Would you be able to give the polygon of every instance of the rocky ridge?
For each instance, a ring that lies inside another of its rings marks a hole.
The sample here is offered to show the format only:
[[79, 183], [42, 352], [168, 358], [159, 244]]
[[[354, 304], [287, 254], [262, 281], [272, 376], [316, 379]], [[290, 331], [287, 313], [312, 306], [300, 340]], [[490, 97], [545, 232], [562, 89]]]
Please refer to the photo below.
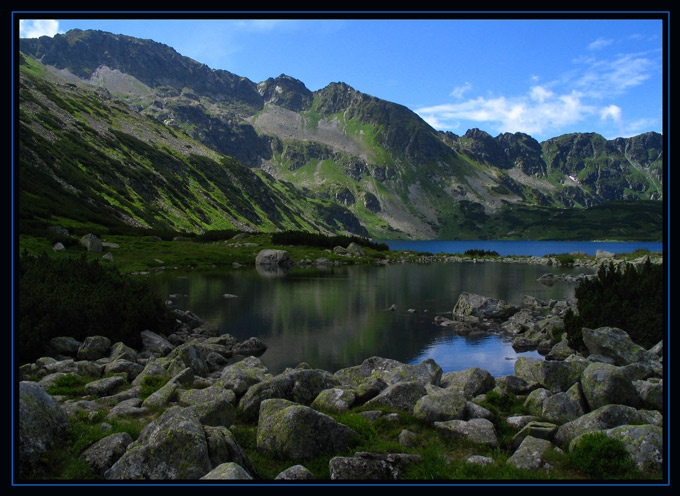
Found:
[[[168, 337], [144, 330], [142, 350], [135, 350], [97, 335], [80, 342], [67, 337], [52, 340], [53, 354], [21, 367], [19, 388], [20, 418], [19, 456], [21, 469], [30, 474], [48, 448], [58, 446], [70, 420], [83, 416], [100, 419], [103, 432], [114, 417], [143, 418], [152, 411], [158, 415], [150, 418], [136, 440], [124, 432], [107, 435], [83, 451], [80, 459], [104, 480], [255, 480], [262, 479], [230, 429], [237, 418], [257, 426], [256, 451], [269, 456], [284, 455], [296, 463], [279, 474], [275, 480], [315, 478], [304, 462], [321, 455], [332, 456], [329, 463], [330, 480], [401, 480], [405, 469], [421, 459], [407, 449], [417, 441], [415, 433], [403, 429], [399, 439], [403, 453], [352, 452], [359, 434], [329, 415], [362, 406], [360, 414], [372, 422], [378, 418], [398, 422], [401, 411], [416, 416], [445, 438], [493, 448], [499, 447], [498, 422], [505, 422], [515, 430], [509, 464], [522, 469], [551, 471], [547, 450], [570, 450], [582, 435], [598, 430], [623, 441], [639, 469], [659, 469], [663, 464], [663, 376], [662, 343], [647, 351], [634, 343], [623, 330], [607, 327], [583, 330], [587, 353], [576, 353], [554, 332], [568, 301], [546, 303], [527, 298], [523, 307], [511, 310], [503, 302], [477, 295], [463, 294], [453, 310], [454, 318], [477, 319], [476, 325], [494, 320], [509, 334], [537, 333], [546, 350], [545, 359], [522, 357], [516, 361], [514, 375], [495, 377], [480, 368], [445, 373], [432, 358], [417, 364], [406, 364], [387, 358], [371, 357], [358, 365], [332, 372], [301, 364], [273, 376], [258, 357], [267, 349], [257, 337], [240, 342], [228, 334], [218, 335], [191, 312], [176, 310], [178, 329]], [[499, 418], [481, 404], [490, 393], [503, 396], [516, 395], [531, 414]], [[67, 375], [96, 378], [85, 385], [86, 397], [76, 400], [50, 395], [45, 390]], [[139, 396], [146, 377], [162, 378], [166, 383], [145, 399]], [[536, 323], [551, 318], [551, 324], [530, 328], [531, 315], [543, 315]], [[468, 463], [497, 463], [491, 457], [471, 456]]]

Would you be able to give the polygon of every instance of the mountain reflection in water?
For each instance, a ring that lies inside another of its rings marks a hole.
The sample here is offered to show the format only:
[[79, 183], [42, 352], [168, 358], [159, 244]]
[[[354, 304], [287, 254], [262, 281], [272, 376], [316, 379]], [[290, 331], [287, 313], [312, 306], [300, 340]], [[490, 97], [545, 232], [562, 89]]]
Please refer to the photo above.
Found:
[[[570, 269], [520, 263], [440, 263], [425, 265], [360, 266], [356, 265], [334, 266], [323, 269], [298, 267], [275, 274], [263, 274], [250, 267], [231, 271], [186, 273], [170, 272], [150, 276], [151, 285], [164, 298], [172, 297], [178, 308], [192, 311], [212, 326], [241, 340], [257, 335], [269, 348], [260, 358], [273, 374], [304, 362], [313, 367], [331, 371], [355, 365], [372, 356], [390, 358], [406, 363], [417, 363], [428, 358], [434, 359], [445, 372], [475, 367], [483, 368], [496, 377], [513, 373], [515, 359], [519, 356], [505, 337], [488, 334], [462, 336], [445, 327], [436, 326], [433, 317], [451, 312], [461, 292], [465, 291], [502, 299], [519, 306], [524, 295], [531, 295], [546, 301], [573, 296], [574, 285], [560, 282], [550, 287], [539, 284], [536, 280], [546, 272], [579, 274], [595, 271], [579, 268]], [[534, 351], [520, 355], [539, 356]], [[394, 304], [397, 310], [388, 310]]]

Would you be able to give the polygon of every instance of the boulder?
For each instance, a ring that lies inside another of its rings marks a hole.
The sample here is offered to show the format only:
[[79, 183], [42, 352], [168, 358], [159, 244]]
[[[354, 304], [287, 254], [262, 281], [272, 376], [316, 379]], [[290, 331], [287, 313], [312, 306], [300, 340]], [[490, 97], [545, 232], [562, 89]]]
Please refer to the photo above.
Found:
[[232, 462], [226, 462], [216, 467], [200, 479], [203, 480], [250, 480], [254, 478], [244, 470], [245, 469], [236, 463]]
[[219, 378], [216, 383], [225, 388], [231, 390], [238, 396], [242, 395], [252, 386], [264, 380], [272, 377], [266, 366], [257, 358], [253, 356], [249, 356], [223, 369]]
[[613, 359], [615, 365], [621, 366], [641, 361], [658, 360], [658, 356], [654, 353], [649, 351], [634, 343], [626, 332], [618, 328], [612, 327], [601, 327], [596, 329], [582, 328], [582, 339], [591, 355], [601, 355]]
[[211, 462], [205, 433], [196, 414], [189, 409], [178, 407], [170, 407], [159, 418], [145, 427], [136, 441], [130, 444], [125, 452], [105, 474], [105, 478], [110, 480], [127, 479], [152, 479], [156, 480], [199, 479], [213, 468]]
[[82, 236], [80, 240], [80, 244], [86, 248], [88, 252], [95, 253], [101, 253], [103, 249], [101, 240], [95, 235], [91, 233], [89, 233], [83, 236]]
[[287, 457], [293, 460], [303, 460], [343, 451], [349, 448], [353, 440], [357, 436], [356, 432], [327, 415], [319, 412], [309, 407], [286, 400], [278, 399], [269, 399], [262, 402], [259, 411], [257, 434], [257, 449], [263, 452]]
[[79, 341], [71, 337], [57, 337], [50, 339], [50, 348], [53, 353], [57, 355], [62, 355], [72, 357], [76, 357], [79, 349], [82, 343]]
[[354, 387], [366, 382], [377, 379], [384, 381], [386, 385], [393, 385], [399, 382], [407, 382], [416, 381], [423, 385], [431, 384], [439, 385], [442, 375], [441, 367], [432, 359], [427, 359], [417, 364], [405, 364], [396, 360], [379, 357], [370, 357], [357, 366], [345, 368], [336, 372], [335, 376], [344, 384]]
[[621, 440], [629, 453], [635, 466], [640, 470], [661, 470], [663, 466], [664, 436], [662, 427], [655, 425], [625, 425], [612, 428], [605, 431], [607, 436]]
[[271, 249], [264, 249], [259, 252], [256, 257], [255, 263], [259, 266], [289, 267], [293, 265], [294, 263], [289, 253], [285, 250]]
[[603, 406], [610, 404], [618, 404], [631, 406], [636, 408], [641, 406], [641, 401], [640, 396], [632, 381], [626, 375], [621, 367], [605, 363], [591, 363], [583, 372], [581, 379], [581, 384], [585, 398], [590, 410], [595, 410]]
[[257, 418], [261, 402], [267, 399], [286, 399], [307, 406], [311, 404], [321, 391], [334, 388], [341, 385], [337, 378], [329, 372], [321, 370], [300, 368], [286, 370], [280, 374], [262, 381], [250, 387], [239, 401], [238, 408], [245, 419], [253, 420]]
[[583, 434], [594, 431], [605, 430], [624, 425], [638, 425], [649, 424], [659, 426], [662, 424], [662, 417], [660, 412], [647, 410], [638, 410], [629, 406], [614, 404], [601, 407], [559, 427], [554, 440], [555, 444], [562, 448], [567, 448], [574, 439]]
[[526, 470], [535, 470], [540, 468], [549, 466], [544, 457], [545, 453], [554, 446], [549, 440], [528, 436], [523, 439], [521, 443], [506, 462], [519, 469]]
[[210, 461], [214, 468], [225, 462], [232, 462], [237, 464], [246, 470], [246, 472], [254, 477], [256, 473], [255, 469], [244, 450], [241, 448], [232, 432], [226, 426], [203, 426], [206, 439]]
[[439, 391], [433, 392], [422, 397], [417, 401], [413, 409], [414, 416], [428, 423], [434, 424], [434, 422], [451, 420], [455, 419], [462, 420], [465, 416], [467, 411], [466, 408], [467, 403], [462, 393], [454, 389], [443, 389]]
[[409, 465], [420, 461], [420, 455], [396, 453], [381, 453], [359, 452], [351, 457], [335, 457], [331, 459], [329, 463], [330, 475], [330, 480], [399, 480], [404, 471]]
[[91, 361], [106, 357], [110, 354], [111, 341], [106, 336], [89, 336], [82, 342], [77, 352], [77, 358], [80, 360], [91, 360]]
[[498, 319], [505, 320], [509, 318], [517, 312], [519, 308], [509, 304], [503, 300], [488, 297], [468, 292], [462, 292], [453, 309], [453, 315], [462, 317], [469, 316], [473, 316], [482, 319]]
[[447, 389], [453, 389], [459, 392], [464, 398], [469, 399], [484, 393], [494, 388], [496, 384], [494, 377], [487, 371], [477, 367], [475, 367], [459, 371], [449, 372], [443, 375], [440, 384], [443, 387]]
[[400, 382], [389, 386], [374, 398], [365, 403], [365, 406], [374, 408], [381, 407], [391, 408], [411, 413], [419, 400], [427, 394], [427, 389], [419, 382], [414, 381], [410, 382]]
[[157, 356], [164, 356], [170, 353], [175, 347], [174, 345], [170, 343], [167, 339], [149, 330], [145, 330], [141, 332], [141, 336], [143, 349]]
[[19, 465], [21, 474], [26, 474], [33, 470], [45, 452], [59, 442], [64, 434], [68, 425], [68, 421], [64, 412], [52, 396], [48, 395], [38, 383], [25, 381], [20, 381], [19, 386]]
[[584, 398], [580, 383], [575, 383], [568, 391], [556, 393], [544, 399], [542, 403], [542, 415], [546, 420], [560, 425], [576, 419], [583, 415], [589, 410]]
[[486, 419], [472, 419], [467, 421], [461, 420], [452, 420], [434, 423], [435, 429], [444, 436], [454, 440], [464, 440], [494, 448], [498, 446], [498, 441], [493, 423]]
[[302, 465], [295, 465], [283, 471], [278, 474], [275, 478], [275, 480], [314, 480], [315, 478], [314, 474]]
[[90, 395], [103, 396], [109, 395], [124, 384], [126, 383], [125, 379], [120, 376], [114, 376], [97, 380], [90, 382], [85, 385], [85, 392]]
[[539, 358], [531, 357], [519, 357], [515, 363], [515, 375], [525, 380], [530, 383], [534, 383], [553, 392], [558, 392], [565, 391], [579, 381], [582, 371], [585, 369], [586, 365], [580, 361], [565, 361], [543, 360]]
[[127, 432], [123, 432], [110, 435], [96, 442], [88, 448], [80, 455], [79, 459], [85, 463], [96, 473], [101, 476], [124, 454], [128, 445], [134, 440]]
[[353, 405], [356, 399], [356, 394], [352, 389], [344, 388], [332, 388], [321, 391], [311, 404], [311, 407], [317, 410], [335, 413], [341, 413], [349, 410]]
[[236, 410], [233, 404], [235, 401], [235, 393], [218, 386], [212, 386], [202, 389], [198, 389], [178, 390], [177, 395], [179, 405], [193, 409], [202, 425], [217, 426], [230, 426], [233, 422], [236, 416]]

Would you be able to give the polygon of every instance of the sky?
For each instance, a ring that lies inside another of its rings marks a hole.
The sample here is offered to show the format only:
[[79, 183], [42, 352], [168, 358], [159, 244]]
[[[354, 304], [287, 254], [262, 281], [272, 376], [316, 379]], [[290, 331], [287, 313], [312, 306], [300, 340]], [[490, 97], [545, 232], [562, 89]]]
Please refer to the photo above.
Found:
[[596, 132], [608, 139], [633, 136], [647, 131], [663, 132], [668, 104], [664, 98], [668, 45], [661, 13], [614, 14], [586, 19], [569, 14], [560, 19], [529, 15], [525, 16], [481, 13], [476, 20], [451, 13], [353, 15], [345, 13], [326, 18], [308, 14], [276, 14], [252, 13], [251, 19], [227, 14], [159, 14], [153, 18], [135, 19], [136, 13], [107, 14], [108, 19], [80, 18], [70, 12], [35, 15], [19, 12], [14, 16], [21, 19], [19, 37], [53, 36], [75, 28], [99, 30], [154, 40], [214, 69], [223, 69], [257, 83], [284, 74], [302, 81], [313, 92], [335, 82], [343, 82], [361, 92], [408, 107], [436, 129], [462, 135], [473, 127], [492, 134], [523, 132], [540, 141], [571, 132]]

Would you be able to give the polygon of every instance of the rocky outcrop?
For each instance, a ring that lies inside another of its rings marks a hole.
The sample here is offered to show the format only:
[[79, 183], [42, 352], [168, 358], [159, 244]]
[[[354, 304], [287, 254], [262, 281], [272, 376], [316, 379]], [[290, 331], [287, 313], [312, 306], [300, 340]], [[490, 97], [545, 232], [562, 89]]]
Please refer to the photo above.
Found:
[[[122, 415], [131, 418], [146, 417], [146, 425], [136, 439], [122, 432], [111, 433], [84, 449], [79, 458], [96, 474], [107, 480], [257, 479], [261, 477], [231, 430], [237, 418], [256, 428], [256, 450], [263, 456], [284, 456], [299, 463], [280, 473], [277, 479], [311, 479], [314, 475], [302, 464], [313, 457], [330, 456], [329, 469], [331, 480], [398, 480], [409, 466], [419, 463], [421, 457], [403, 452], [375, 453], [360, 451], [351, 455], [362, 435], [329, 415], [362, 407], [360, 415], [369, 421], [398, 422], [404, 413], [421, 420], [446, 441], [503, 450], [498, 428], [514, 430], [506, 463], [520, 469], [550, 471], [549, 451], [571, 451], [583, 435], [598, 431], [622, 441], [639, 469], [659, 469], [663, 461], [663, 371], [658, 344], [653, 351], [637, 348], [620, 330], [607, 327], [586, 331], [602, 345], [590, 344], [594, 353], [573, 353], [557, 360], [519, 357], [513, 375], [494, 377], [480, 367], [444, 373], [432, 358], [417, 364], [405, 364], [389, 358], [371, 357], [359, 364], [332, 373], [303, 364], [273, 375], [257, 356], [236, 356], [235, 350], [254, 349], [230, 336], [218, 336], [193, 317], [180, 325], [176, 334], [162, 337], [147, 330], [144, 349], [137, 350], [96, 337], [79, 344], [69, 337], [55, 340], [53, 348], [61, 353], [21, 367], [20, 373], [33, 380], [20, 382], [20, 455], [22, 468], [31, 472], [47, 450], [59, 443], [70, 419], [83, 415], [103, 419], [102, 429], [112, 429], [108, 422]], [[89, 378], [84, 399], [71, 400], [47, 394], [46, 390], [69, 374]], [[486, 408], [484, 401], [491, 398], [517, 397], [529, 414], [504, 418]], [[403, 428], [398, 441], [406, 448], [419, 445], [419, 435]], [[141, 398], [142, 385], [156, 381], [165, 383], [148, 397]], [[208, 365], [211, 352], [231, 357], [225, 363]], [[95, 349], [90, 360], [80, 360], [82, 351]]]

